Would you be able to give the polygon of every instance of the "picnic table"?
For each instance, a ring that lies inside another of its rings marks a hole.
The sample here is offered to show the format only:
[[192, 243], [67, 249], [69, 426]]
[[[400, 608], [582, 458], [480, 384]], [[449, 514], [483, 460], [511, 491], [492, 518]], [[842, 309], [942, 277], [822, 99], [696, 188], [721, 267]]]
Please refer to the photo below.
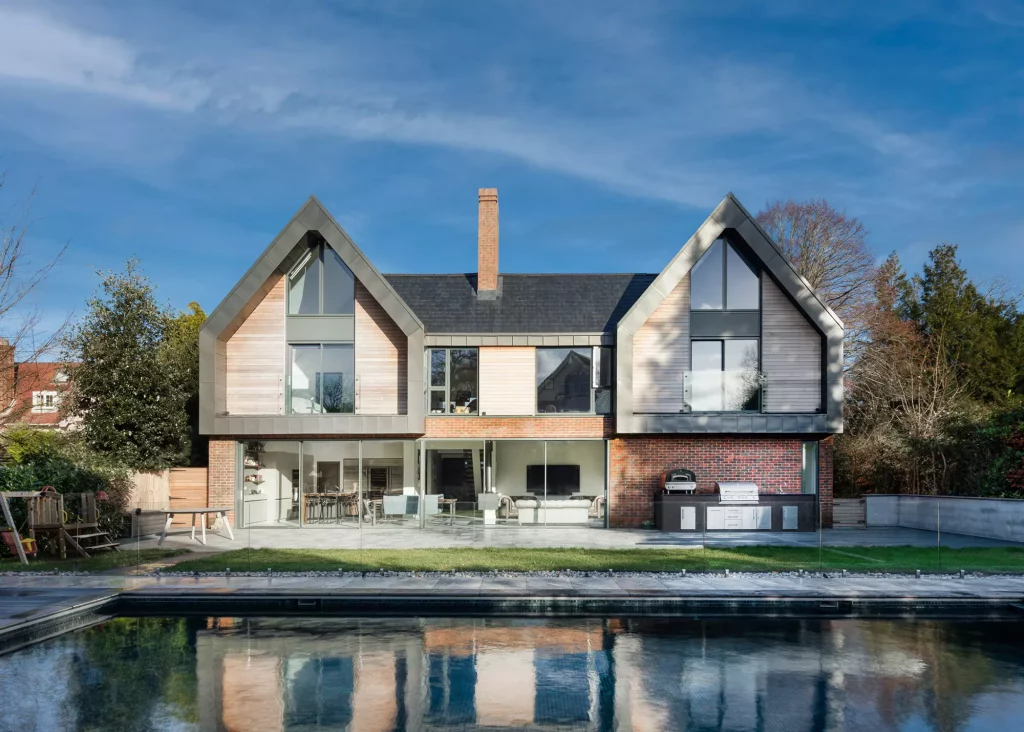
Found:
[[159, 511], [167, 516], [163, 531], [157, 545], [160, 546], [166, 538], [175, 515], [191, 515], [192, 519], [191, 532], [191, 538], [195, 541], [196, 517], [200, 516], [201, 528], [201, 543], [206, 546], [207, 515], [214, 514], [224, 519], [224, 526], [230, 539], [234, 540], [227, 514], [230, 509], [224, 508], [202, 508], [176, 508]]

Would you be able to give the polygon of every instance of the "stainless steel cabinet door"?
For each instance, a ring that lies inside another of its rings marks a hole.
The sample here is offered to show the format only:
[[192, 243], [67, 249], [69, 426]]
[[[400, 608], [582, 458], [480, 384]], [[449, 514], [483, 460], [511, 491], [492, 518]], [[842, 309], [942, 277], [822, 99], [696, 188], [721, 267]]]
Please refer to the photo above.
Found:
[[725, 528], [725, 509], [716, 507], [708, 507], [706, 510], [706, 526], [707, 530], [720, 530]]
[[685, 506], [680, 508], [680, 526], [681, 530], [695, 530], [696, 518], [696, 506]]

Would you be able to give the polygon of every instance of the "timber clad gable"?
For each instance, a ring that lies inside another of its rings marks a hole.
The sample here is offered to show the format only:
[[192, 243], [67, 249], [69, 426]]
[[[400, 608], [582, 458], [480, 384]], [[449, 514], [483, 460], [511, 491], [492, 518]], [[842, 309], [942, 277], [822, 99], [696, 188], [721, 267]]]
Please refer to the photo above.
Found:
[[228, 413], [251, 415], [278, 415], [283, 413], [285, 374], [285, 278], [276, 272], [271, 278], [270, 289], [228, 339], [226, 345], [226, 400]]
[[407, 339], [402, 331], [361, 283], [357, 281], [355, 293], [355, 363], [357, 386], [356, 413], [367, 415], [384, 415], [407, 414], [408, 394], [406, 375], [408, 364], [408, 352]]
[[683, 373], [690, 368], [690, 298], [689, 275], [687, 275], [658, 306], [634, 337], [633, 352], [633, 397], [634, 411], [642, 413], [681, 412], [684, 406], [683, 393]]

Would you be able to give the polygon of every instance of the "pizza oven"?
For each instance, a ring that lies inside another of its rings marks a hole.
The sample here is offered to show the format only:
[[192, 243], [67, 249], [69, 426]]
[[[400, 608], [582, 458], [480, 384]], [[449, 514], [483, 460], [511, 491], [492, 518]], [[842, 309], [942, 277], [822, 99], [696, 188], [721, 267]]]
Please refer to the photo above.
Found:
[[682, 493], [693, 494], [696, 490], [696, 478], [694, 472], [688, 469], [682, 468], [666, 471], [662, 476], [662, 489], [667, 493]]

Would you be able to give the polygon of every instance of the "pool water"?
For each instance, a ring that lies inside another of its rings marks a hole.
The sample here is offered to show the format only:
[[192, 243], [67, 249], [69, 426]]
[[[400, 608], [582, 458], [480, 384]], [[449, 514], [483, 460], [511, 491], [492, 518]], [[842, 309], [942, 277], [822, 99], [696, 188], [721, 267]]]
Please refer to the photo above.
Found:
[[57, 730], [366, 730], [532, 729], [553, 730], [746, 730], [789, 732], [825, 730], [975, 731], [1024, 729], [1024, 632], [1020, 623], [749, 619], [721, 621], [674, 619], [457, 619], [141, 618], [123, 617], [0, 658], [0, 729], [22, 732]]

